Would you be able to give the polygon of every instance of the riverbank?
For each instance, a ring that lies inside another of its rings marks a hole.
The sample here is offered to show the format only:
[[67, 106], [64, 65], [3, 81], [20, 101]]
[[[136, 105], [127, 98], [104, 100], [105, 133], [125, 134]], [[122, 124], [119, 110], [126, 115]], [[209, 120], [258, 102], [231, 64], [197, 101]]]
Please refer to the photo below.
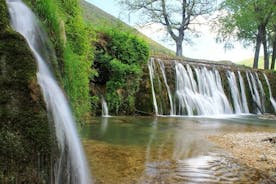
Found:
[[265, 139], [276, 137], [276, 133], [264, 132], [252, 132], [248, 133], [233, 133], [221, 134], [207, 137], [209, 140], [217, 145], [222, 148], [229, 152], [242, 163], [243, 163], [250, 167], [258, 169], [266, 173], [271, 176], [276, 176], [276, 144]]

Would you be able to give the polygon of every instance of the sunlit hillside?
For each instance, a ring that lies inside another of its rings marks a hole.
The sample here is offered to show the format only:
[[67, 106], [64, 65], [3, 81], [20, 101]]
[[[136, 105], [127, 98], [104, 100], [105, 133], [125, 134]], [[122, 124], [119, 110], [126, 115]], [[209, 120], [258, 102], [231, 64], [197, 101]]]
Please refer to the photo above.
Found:
[[174, 56], [174, 51], [171, 50], [152, 40], [146, 36], [139, 32], [137, 30], [118, 19], [111, 15], [105, 12], [99, 8], [89, 3], [84, 0], [81, 0], [81, 6], [83, 10], [83, 15], [86, 21], [93, 25], [95, 27], [115, 27], [123, 30], [132, 32], [143, 38], [149, 44], [151, 55], [172, 56]]

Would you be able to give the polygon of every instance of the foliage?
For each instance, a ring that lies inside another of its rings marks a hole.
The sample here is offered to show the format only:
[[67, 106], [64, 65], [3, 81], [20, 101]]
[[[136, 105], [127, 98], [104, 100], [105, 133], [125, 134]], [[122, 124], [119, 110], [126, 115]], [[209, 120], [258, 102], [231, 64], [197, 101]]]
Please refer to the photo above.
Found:
[[109, 108], [110, 111], [116, 114], [120, 113], [125, 114], [133, 113], [134, 111], [135, 93], [137, 92], [139, 85], [139, 81], [142, 74], [142, 70], [141, 66], [148, 60], [149, 54], [149, 50], [147, 46], [144, 41], [135, 36], [131, 34], [126, 32], [122, 32], [114, 29], [102, 29], [98, 31], [98, 39], [96, 43], [95, 58], [94, 62], [95, 66], [98, 71], [99, 75], [93, 82], [106, 85], [106, 96]]
[[185, 0], [181, 1], [175, 0], [156, 0], [152, 1], [144, 0], [136, 1], [138, 0], [119, 0], [120, 3], [126, 6], [127, 9], [133, 12], [140, 11], [143, 15], [147, 23], [158, 23], [165, 27], [168, 33], [172, 39], [176, 44], [176, 56], [182, 56], [182, 45], [183, 41], [188, 39], [185, 33], [189, 31], [193, 33], [191, 28], [191, 24], [194, 24], [199, 20], [195, 21], [198, 17], [206, 15], [213, 11], [216, 1], [206, 0], [189, 1]]
[[84, 18], [92, 27], [97, 28], [103, 28], [105, 27], [119, 29], [124, 32], [129, 32], [144, 40], [149, 45], [150, 55], [167, 56], [172, 56], [174, 55], [173, 51], [172, 51], [168, 49], [156, 42], [152, 40], [143, 34], [142, 34], [137, 30], [127, 24], [98, 8], [92, 4], [89, 3], [84, 0], [79, 1], [83, 10], [83, 14]]
[[94, 74], [91, 69], [93, 58], [93, 47], [91, 44], [95, 37], [94, 31], [84, 23], [81, 14], [78, 0], [72, 0], [68, 1], [62, 0], [47, 0], [43, 1], [39, 0], [27, 0], [29, 2], [40, 17], [46, 28], [51, 40], [54, 44], [58, 60], [59, 70], [61, 71], [62, 83], [68, 95], [75, 114], [78, 120], [84, 122], [89, 115], [91, 110], [90, 106], [89, 83]]
[[272, 17], [275, 16], [275, 6], [270, 4], [276, 3], [269, 0], [258, 1], [252, 0], [224, 0], [221, 6], [221, 11], [226, 13], [222, 16], [221, 16], [219, 20], [220, 27], [218, 36], [220, 41], [226, 41], [227, 46], [231, 45], [231, 41], [233, 38], [243, 42], [245, 46], [251, 45], [255, 45], [256, 48], [255, 53], [254, 63], [254, 67], [258, 67], [258, 62], [261, 43], [264, 49], [265, 63], [265, 67], [268, 68], [268, 62], [267, 39], [267, 27], [271, 21], [273, 21]]

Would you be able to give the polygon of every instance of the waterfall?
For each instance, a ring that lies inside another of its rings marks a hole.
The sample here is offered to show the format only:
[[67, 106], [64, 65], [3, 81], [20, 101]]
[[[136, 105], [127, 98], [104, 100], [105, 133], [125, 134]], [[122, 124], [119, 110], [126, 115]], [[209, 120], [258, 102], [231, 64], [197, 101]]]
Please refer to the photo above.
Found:
[[102, 116], [105, 117], [109, 117], [108, 108], [107, 104], [103, 96], [102, 98]]
[[251, 72], [247, 71], [246, 73], [247, 79], [249, 86], [252, 98], [257, 108], [257, 111], [255, 111], [259, 114], [263, 112], [264, 112], [264, 106], [263, 108], [262, 104], [259, 91], [258, 92], [257, 84], [256, 80]]
[[[200, 115], [207, 116], [212, 115], [231, 114], [266, 113], [265, 104], [265, 92], [262, 82], [259, 77], [258, 73], [250, 70], [232, 71], [230, 67], [212, 65], [212, 68], [210, 65], [203, 63], [196, 64], [189, 62], [164, 60], [151, 58], [148, 63], [154, 108], [157, 115], [195, 116]], [[272, 96], [269, 82], [267, 78], [264, 74], [270, 95], [270, 101], [275, 110], [276, 107], [276, 102]], [[222, 71], [226, 69], [226, 73]], [[249, 111], [249, 106], [252, 107]], [[169, 112], [165, 109], [170, 109]]]
[[24, 36], [37, 62], [38, 67], [37, 78], [43, 94], [47, 106], [47, 110], [54, 120], [56, 137], [60, 152], [60, 155], [58, 161], [56, 161], [54, 171], [54, 183], [61, 183], [87, 184], [92, 182], [90, 178], [89, 171], [86, 160], [80, 140], [78, 136], [76, 126], [69, 105], [65, 96], [53, 76], [46, 63], [47, 59], [45, 56], [47, 54], [47, 50], [45, 50], [45, 44], [47, 44], [47, 37], [46, 35], [40, 26], [38, 20], [28, 7], [19, 0], [7, 0], [11, 19], [12, 27]]
[[158, 60], [159, 65], [161, 69], [162, 74], [164, 81], [167, 91], [168, 97], [169, 97], [170, 109], [170, 115], [174, 115], [175, 114], [173, 104], [172, 97], [169, 85], [168, 86], [167, 78], [166, 76], [164, 63], [160, 60]]
[[154, 59], [152, 58], [151, 58], [148, 63], [149, 74], [150, 76], [151, 85], [153, 102], [155, 113], [157, 116], [158, 114], [158, 109], [156, 97], [154, 87], [154, 71], [156, 66], [155, 65]]
[[240, 94], [237, 83], [235, 73], [231, 71], [229, 71], [227, 72], [228, 76], [227, 76], [231, 92], [232, 96], [231, 94], [233, 100], [235, 112], [238, 113], [242, 113], [242, 106]]
[[177, 115], [204, 115], [227, 114], [232, 113], [232, 109], [223, 90], [219, 73], [216, 69], [209, 70], [205, 67], [199, 68], [195, 68], [196, 79], [189, 65], [187, 64], [185, 69], [184, 64], [178, 63], [175, 64], [176, 76], [176, 89], [175, 96], [178, 109], [177, 110]]
[[272, 105], [274, 109], [274, 112], [276, 112], [276, 102], [272, 95], [271, 87], [268, 79], [265, 73], [263, 73], [265, 79], [268, 87], [270, 99]]

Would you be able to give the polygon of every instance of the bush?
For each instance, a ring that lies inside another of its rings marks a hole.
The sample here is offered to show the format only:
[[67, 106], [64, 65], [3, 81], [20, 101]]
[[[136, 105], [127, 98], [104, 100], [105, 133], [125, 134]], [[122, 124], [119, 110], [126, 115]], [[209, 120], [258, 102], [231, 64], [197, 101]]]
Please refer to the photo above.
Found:
[[149, 49], [145, 42], [134, 35], [130, 33], [121, 31], [114, 29], [101, 29], [97, 31], [98, 38], [95, 47], [96, 46], [94, 63], [99, 75], [94, 81], [97, 84], [105, 85], [106, 89], [106, 97], [110, 112], [117, 115], [124, 114], [129, 114], [133, 113], [135, 109], [134, 105], [135, 99], [135, 93], [138, 91], [139, 83], [142, 73], [142, 65], [145, 64], [148, 59], [149, 55]]

